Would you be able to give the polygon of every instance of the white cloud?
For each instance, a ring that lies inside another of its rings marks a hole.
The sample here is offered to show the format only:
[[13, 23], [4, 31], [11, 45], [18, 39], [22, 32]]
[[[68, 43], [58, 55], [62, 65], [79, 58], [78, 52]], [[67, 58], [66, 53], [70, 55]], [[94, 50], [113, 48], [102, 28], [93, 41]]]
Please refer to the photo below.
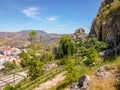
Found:
[[25, 16], [35, 19], [37, 19], [37, 15], [39, 14], [39, 8], [35, 7], [28, 7], [24, 9], [23, 8], [22, 13], [26, 15]]
[[53, 16], [51, 17], [46, 17], [45, 19], [48, 21], [55, 21], [60, 17], [58, 16]]

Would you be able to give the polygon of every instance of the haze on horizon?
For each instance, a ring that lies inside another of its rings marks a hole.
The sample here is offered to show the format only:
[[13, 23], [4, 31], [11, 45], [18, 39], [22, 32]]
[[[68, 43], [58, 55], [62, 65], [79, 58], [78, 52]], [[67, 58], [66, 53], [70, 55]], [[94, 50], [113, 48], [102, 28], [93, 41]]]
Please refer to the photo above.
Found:
[[96, 15], [98, 11], [98, 9], [102, 0], [91, 0], [89, 3], [88, 0], [10, 0], [0, 0], [0, 32], [4, 32], [8, 31], [11, 32], [15, 32], [23, 30], [32, 30], [30, 29], [39, 30], [43, 30], [48, 33], [73, 33], [75, 30], [76, 29], [81, 27], [85, 29], [87, 33], [89, 32], [92, 22], [93, 19]]

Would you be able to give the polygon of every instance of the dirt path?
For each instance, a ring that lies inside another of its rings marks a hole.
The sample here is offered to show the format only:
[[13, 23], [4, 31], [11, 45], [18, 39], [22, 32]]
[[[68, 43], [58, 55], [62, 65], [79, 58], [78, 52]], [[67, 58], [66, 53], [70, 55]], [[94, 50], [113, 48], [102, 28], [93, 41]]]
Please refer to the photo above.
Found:
[[61, 72], [63, 73], [60, 73], [57, 75], [51, 80], [46, 81], [46, 82], [39, 85], [40, 86], [32, 90], [48, 90], [53, 87], [57, 85], [58, 83], [62, 82], [65, 78], [64, 73], [65, 75], [65, 72]]

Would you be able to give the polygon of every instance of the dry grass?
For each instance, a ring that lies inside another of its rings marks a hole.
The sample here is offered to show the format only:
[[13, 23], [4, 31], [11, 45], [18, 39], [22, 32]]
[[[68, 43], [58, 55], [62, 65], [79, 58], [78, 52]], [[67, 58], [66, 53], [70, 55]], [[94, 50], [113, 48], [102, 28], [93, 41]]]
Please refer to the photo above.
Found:
[[100, 78], [96, 77], [95, 74], [91, 75], [92, 80], [91, 89], [89, 90], [116, 90], [115, 83], [116, 85], [115, 76], [115, 71], [111, 71], [111, 73], [108, 77]]

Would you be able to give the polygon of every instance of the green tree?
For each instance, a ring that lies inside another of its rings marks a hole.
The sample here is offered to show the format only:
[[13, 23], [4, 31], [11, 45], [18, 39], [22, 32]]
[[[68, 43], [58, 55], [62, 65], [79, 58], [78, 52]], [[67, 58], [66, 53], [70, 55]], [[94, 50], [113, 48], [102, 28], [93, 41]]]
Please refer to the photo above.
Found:
[[99, 32], [99, 41], [104, 41], [103, 32], [103, 25], [101, 24]]
[[14, 69], [17, 67], [15, 62], [14, 61], [12, 62], [7, 61], [8, 62], [6, 62], [2, 65], [4, 66], [4, 70], [3, 68], [4, 73], [9, 73]]
[[70, 57], [66, 56], [65, 57], [61, 59], [60, 64], [63, 65], [67, 65], [68, 61], [69, 63], [69, 58]]
[[35, 44], [36, 40], [36, 36], [37, 34], [35, 30], [32, 30], [30, 33], [30, 38], [31, 44], [31, 48], [33, 51], [33, 56], [35, 60], [36, 51], [36, 47], [35, 49], [36, 43]]
[[40, 60], [45, 63], [49, 61], [53, 61], [54, 59], [54, 54], [53, 56], [52, 52], [45, 52], [41, 55]]
[[32, 80], [33, 80], [42, 75], [43, 73], [43, 71], [44, 63], [42, 62], [38, 59], [34, 60], [31, 60], [29, 68], [29, 75], [30, 75]]
[[85, 62], [86, 65], [89, 65], [96, 61], [97, 61], [98, 57], [98, 53], [94, 47], [95, 46], [93, 46], [89, 48], [87, 52], [87, 56], [86, 54], [87, 58], [87, 60]]
[[76, 65], [77, 64], [83, 63], [82, 62], [85, 58], [87, 54], [87, 48], [84, 46], [78, 46], [77, 49], [76, 54], [74, 56]]
[[77, 81], [79, 76], [77, 69], [77, 67], [75, 65], [75, 61], [71, 59], [67, 58], [69, 59], [66, 61], [68, 61], [66, 65], [66, 69], [67, 71], [66, 76], [66, 80], [65, 80], [68, 84], [72, 84], [72, 83]]
[[6, 85], [4, 89], [5, 90], [15, 90], [13, 86], [9, 85]]
[[20, 60], [21, 58], [21, 63], [20, 63], [22, 67], [26, 67], [29, 66], [29, 59], [30, 61], [29, 54], [27, 53], [23, 52], [19, 54]]
[[29, 35], [30, 37], [31, 42], [34, 43], [35, 43], [36, 39], [36, 36], [37, 34], [35, 30], [32, 30]]
[[37, 34], [35, 30], [34, 30], [30, 32], [30, 37], [32, 41], [31, 42], [31, 47], [29, 51], [28, 51], [30, 59], [29, 62], [29, 74], [32, 78], [30, 79], [35, 79], [44, 73], [43, 72], [44, 63], [40, 61], [40, 58], [35, 55], [39, 52], [37, 51], [40, 51], [41, 48], [39, 43], [38, 45], [36, 42], [36, 36]]
[[36, 42], [36, 36], [37, 34], [34, 30], [30, 32], [31, 44], [27, 51], [27, 53], [23, 52], [19, 55], [21, 59], [21, 64], [23, 67], [27, 67], [29, 71], [28, 73], [31, 77], [32, 80], [37, 78], [38, 77], [43, 74], [44, 70], [43, 71], [44, 64], [40, 59], [40, 57], [41, 53], [40, 53], [42, 48], [40, 44]]
[[91, 47], [91, 46], [95, 46], [93, 47], [99, 52], [104, 50], [108, 47], [107, 43], [100, 41], [99, 41], [95, 38], [90, 38], [85, 42], [85, 46], [87, 49]]
[[63, 35], [60, 39], [59, 47], [57, 53], [58, 58], [63, 58], [65, 56], [73, 55], [75, 53], [76, 49], [76, 44], [71, 40], [70, 39], [68, 35]]

